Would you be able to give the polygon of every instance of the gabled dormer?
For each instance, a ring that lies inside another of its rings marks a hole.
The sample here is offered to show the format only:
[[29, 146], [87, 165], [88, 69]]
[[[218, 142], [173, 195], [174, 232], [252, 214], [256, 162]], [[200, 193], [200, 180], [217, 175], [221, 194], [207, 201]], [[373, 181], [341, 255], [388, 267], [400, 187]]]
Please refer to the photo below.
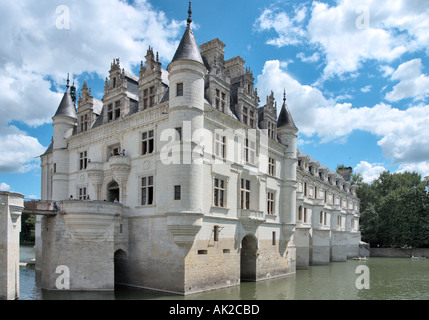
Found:
[[108, 78], [106, 78], [104, 91], [103, 104], [103, 123], [108, 123], [114, 121], [137, 111], [138, 107], [138, 77], [120, 68], [120, 60], [115, 58], [111, 65]]
[[150, 46], [145, 57], [145, 65], [142, 60], [139, 75], [138, 85], [139, 103], [139, 111], [154, 107], [159, 104], [166, 93], [168, 88], [168, 75], [166, 70], [162, 69], [162, 65], [159, 61], [159, 56], [158, 51], [155, 56], [153, 49]]
[[266, 105], [258, 109], [259, 127], [261, 129], [266, 129], [269, 137], [276, 140], [277, 134], [277, 103], [275, 102], [274, 93], [272, 90], [270, 96], [267, 96], [267, 100]]
[[225, 68], [224, 51], [225, 44], [217, 38], [200, 46], [201, 53], [203, 60], [208, 72], [205, 78], [205, 97], [212, 106], [223, 113], [229, 113], [231, 96], [230, 88], [231, 80]]
[[254, 81], [253, 72], [251, 72], [249, 68], [244, 68], [245, 61], [240, 57], [235, 57], [225, 62], [225, 67], [231, 79], [231, 100], [232, 108], [240, 121], [252, 128], [256, 129], [259, 121], [258, 118], [258, 110], [259, 99], [257, 91], [254, 87]]
[[77, 127], [77, 133], [84, 132], [90, 130], [93, 124], [97, 118], [101, 113], [102, 107], [102, 102], [91, 95], [91, 88], [88, 87], [85, 81], [79, 95], [77, 113], [78, 126]]

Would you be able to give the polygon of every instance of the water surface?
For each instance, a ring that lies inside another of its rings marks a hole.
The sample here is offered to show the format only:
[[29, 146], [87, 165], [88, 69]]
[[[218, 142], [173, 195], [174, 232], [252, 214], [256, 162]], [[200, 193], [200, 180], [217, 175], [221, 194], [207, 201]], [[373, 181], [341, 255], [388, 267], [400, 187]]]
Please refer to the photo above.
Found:
[[[429, 259], [415, 260], [402, 258], [370, 258], [366, 261], [349, 260], [345, 262], [332, 263], [326, 266], [312, 266], [307, 270], [297, 270], [296, 274], [284, 277], [254, 283], [249, 282], [236, 286], [187, 296], [171, 295], [163, 293], [125, 287], [120, 287], [113, 293], [53, 292], [42, 290], [36, 280], [35, 270], [24, 267], [20, 267], [20, 300], [66, 300], [70, 299], [85, 300], [121, 300], [125, 299], [140, 300], [276, 300], [406, 300], [429, 300]], [[368, 266], [370, 289], [357, 289], [356, 280], [361, 274], [356, 272], [356, 268], [360, 265]], [[30, 246], [21, 246], [21, 262], [34, 257], [34, 248]]]

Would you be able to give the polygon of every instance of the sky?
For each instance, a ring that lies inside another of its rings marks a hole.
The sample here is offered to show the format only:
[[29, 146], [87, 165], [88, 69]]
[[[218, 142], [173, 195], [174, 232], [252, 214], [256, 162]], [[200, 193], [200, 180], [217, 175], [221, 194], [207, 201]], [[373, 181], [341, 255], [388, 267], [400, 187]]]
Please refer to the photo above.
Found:
[[[266, 98], [273, 90], [280, 113], [284, 89], [287, 94], [287, 103], [299, 131], [298, 148], [333, 170], [340, 164], [352, 167], [354, 172], [362, 174], [366, 182], [370, 182], [386, 169], [392, 172], [416, 171], [424, 177], [429, 175], [429, 6], [426, 0], [339, 0], [335, 1], [245, 0], [195, 0], [191, 2], [194, 35], [199, 45], [216, 38], [225, 43], [225, 60], [241, 55], [253, 74], [262, 107], [266, 102]], [[68, 73], [80, 93], [83, 82], [87, 82], [95, 98], [102, 99], [104, 82], [113, 60], [119, 57], [122, 67], [136, 75], [150, 45], [158, 53], [164, 69], [168, 67], [186, 27], [188, 0], [77, 0], [73, 1], [59, 0], [21, 1], [1, 0], [0, 5], [0, 113], [0, 190], [23, 193], [27, 198], [40, 198], [40, 157], [50, 144], [53, 133], [52, 118], [63, 96]]]

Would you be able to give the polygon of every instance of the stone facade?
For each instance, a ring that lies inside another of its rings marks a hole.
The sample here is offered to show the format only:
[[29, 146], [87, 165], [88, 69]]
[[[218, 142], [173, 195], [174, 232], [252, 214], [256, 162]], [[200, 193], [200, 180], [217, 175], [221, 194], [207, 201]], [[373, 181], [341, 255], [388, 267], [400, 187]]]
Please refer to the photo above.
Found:
[[20, 194], [0, 191], [0, 300], [13, 300], [19, 298], [19, 234], [21, 230], [21, 214], [24, 208], [24, 196]]
[[293, 274], [297, 268], [343, 260], [355, 255], [359, 248], [358, 201], [351, 186], [343, 177], [314, 161], [310, 167], [304, 166], [309, 157], [296, 149], [297, 131], [284, 99], [279, 119], [273, 93], [267, 97], [266, 104], [261, 107], [253, 76], [240, 56], [224, 61], [224, 44], [217, 38], [198, 48], [189, 23], [172, 63], [164, 70], [152, 48], [148, 50], [138, 78], [120, 68], [119, 58], [113, 61], [105, 87], [103, 102], [93, 98], [89, 88], [84, 84], [75, 110], [68, 88], [57, 113], [54, 117], [54, 137], [51, 145], [42, 157], [42, 200], [57, 202], [60, 206], [57, 216], [39, 218], [37, 223], [36, 268], [42, 272], [42, 288], [58, 290], [56, 267], [63, 265], [70, 269], [70, 290], [114, 290], [115, 284], [120, 284], [182, 294], [187, 294], [236, 285], [243, 281], [255, 281]]

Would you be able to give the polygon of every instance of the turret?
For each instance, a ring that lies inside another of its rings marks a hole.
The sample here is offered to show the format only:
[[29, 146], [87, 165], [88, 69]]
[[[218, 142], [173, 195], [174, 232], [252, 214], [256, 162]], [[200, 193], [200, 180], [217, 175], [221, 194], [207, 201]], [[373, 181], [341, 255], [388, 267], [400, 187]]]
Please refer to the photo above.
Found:
[[285, 156], [283, 164], [282, 178], [284, 182], [282, 188], [282, 222], [286, 224], [293, 225], [296, 223], [296, 181], [297, 159], [297, 134], [298, 130], [288, 109], [286, 102], [286, 92], [285, 92], [281, 111], [277, 123], [277, 133], [279, 141], [286, 147]]
[[53, 140], [53, 155], [54, 171], [52, 191], [52, 200], [57, 201], [63, 200], [68, 198], [68, 174], [69, 170], [68, 161], [67, 139], [71, 136], [76, 125], [77, 119], [77, 115], [69, 85], [69, 79], [67, 79], [67, 84], [65, 92], [61, 102], [53, 118], [54, 135]]
[[[171, 201], [170, 211], [193, 212], [201, 212], [202, 208], [203, 190], [203, 171], [202, 164], [196, 164], [193, 152], [195, 145], [192, 141], [195, 131], [201, 132], [204, 126], [204, 105], [205, 75], [207, 71], [202, 58], [191, 27], [192, 19], [191, 2], [189, 2], [188, 21], [187, 27], [175, 54], [167, 69], [169, 73], [169, 128], [179, 130], [181, 137], [177, 143], [180, 147], [181, 153], [180, 164], [170, 164], [168, 169], [172, 187], [169, 191]], [[174, 201], [173, 186], [180, 187], [182, 196], [180, 202]]]

